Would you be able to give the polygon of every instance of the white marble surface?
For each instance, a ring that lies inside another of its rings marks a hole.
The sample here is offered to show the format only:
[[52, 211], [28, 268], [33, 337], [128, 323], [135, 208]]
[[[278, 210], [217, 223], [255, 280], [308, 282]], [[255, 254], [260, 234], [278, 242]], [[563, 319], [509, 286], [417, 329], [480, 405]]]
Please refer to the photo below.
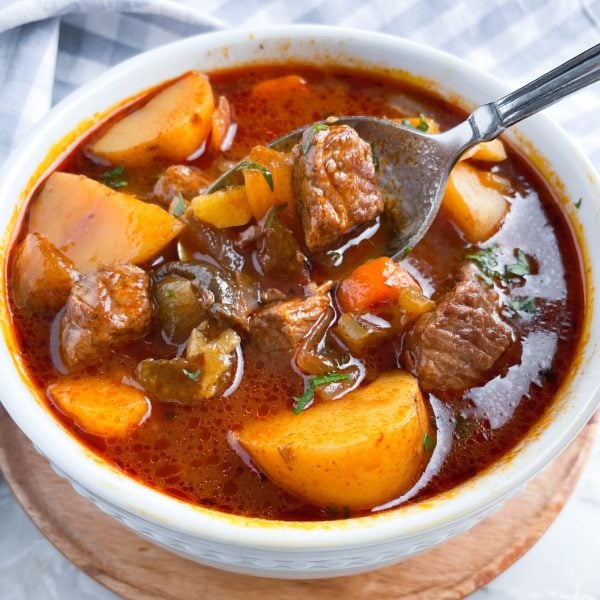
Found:
[[[489, 585], [470, 597], [475, 600], [600, 600], [600, 435], [595, 444], [591, 458], [573, 495], [562, 512], [547, 532], [527, 554]], [[71, 564], [40, 534], [13, 498], [6, 484], [0, 477], [0, 600], [114, 600], [116, 596], [88, 577]]]

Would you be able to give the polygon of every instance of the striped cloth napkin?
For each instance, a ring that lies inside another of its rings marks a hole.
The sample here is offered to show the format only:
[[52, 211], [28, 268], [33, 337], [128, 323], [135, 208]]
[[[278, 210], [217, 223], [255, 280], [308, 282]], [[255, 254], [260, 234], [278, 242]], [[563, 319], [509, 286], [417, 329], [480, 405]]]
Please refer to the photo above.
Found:
[[[500, 0], [451, 2], [447, 0], [306, 0], [299, 2], [292, 0], [202, 0], [24, 0], [0, 0], [0, 157], [4, 155], [56, 102], [109, 67], [137, 53], [186, 36], [226, 27], [244, 27], [288, 23], [324, 23], [387, 32], [430, 45], [454, 54], [497, 76], [516, 87], [600, 41], [600, 0]], [[566, 129], [596, 166], [600, 168], [600, 85], [596, 84], [547, 110]]]

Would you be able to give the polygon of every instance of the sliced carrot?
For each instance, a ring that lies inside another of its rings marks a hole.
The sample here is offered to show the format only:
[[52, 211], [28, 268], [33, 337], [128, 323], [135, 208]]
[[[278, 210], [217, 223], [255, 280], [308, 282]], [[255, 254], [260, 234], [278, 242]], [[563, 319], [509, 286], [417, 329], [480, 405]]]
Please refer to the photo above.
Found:
[[394, 119], [394, 121], [403, 125], [408, 125], [413, 128], [424, 132], [430, 134], [436, 134], [440, 132], [439, 124], [432, 118], [421, 116], [417, 117], [398, 119]]
[[298, 75], [289, 75], [265, 80], [258, 83], [251, 89], [251, 95], [253, 99], [261, 98], [269, 100], [283, 94], [288, 94], [308, 91], [308, 85], [306, 80]]
[[381, 257], [365, 263], [355, 269], [350, 276], [341, 282], [337, 292], [337, 299], [342, 310], [346, 312], [364, 313], [378, 305], [396, 302], [402, 290], [411, 289], [421, 293], [419, 285], [406, 270], [387, 257]]

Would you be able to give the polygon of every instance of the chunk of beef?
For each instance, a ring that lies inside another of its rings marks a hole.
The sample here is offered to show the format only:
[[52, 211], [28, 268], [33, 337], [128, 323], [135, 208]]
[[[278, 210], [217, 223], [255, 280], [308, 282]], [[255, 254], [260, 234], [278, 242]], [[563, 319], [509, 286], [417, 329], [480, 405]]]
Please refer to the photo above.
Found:
[[180, 260], [187, 261], [208, 257], [213, 260], [221, 267], [230, 272], [234, 272], [242, 270], [245, 260], [242, 254], [237, 251], [234, 241], [226, 230], [216, 228], [193, 217], [188, 218], [184, 216], [183, 220], [187, 226], [180, 235], [178, 249]]
[[418, 378], [422, 390], [428, 391], [438, 390], [443, 391], [467, 389], [481, 383], [487, 373], [511, 344], [513, 330], [500, 319], [499, 313], [498, 295], [478, 277], [476, 268], [470, 265], [463, 268], [461, 281], [443, 297], [434, 309], [421, 317], [405, 337], [401, 363]]
[[290, 352], [297, 348], [299, 344], [319, 318], [329, 308], [329, 296], [324, 293], [303, 298], [296, 298], [272, 303], [258, 311], [252, 318], [250, 322], [250, 331], [254, 345], [261, 351], [274, 357], [282, 356], [287, 358]]
[[14, 300], [17, 307], [42, 314], [54, 314], [63, 307], [69, 295], [72, 285], [79, 277], [72, 261], [55, 247], [46, 236], [38, 233], [29, 233], [18, 248], [15, 256], [12, 287]]
[[275, 219], [271, 224], [265, 227], [264, 234], [258, 241], [256, 256], [264, 274], [276, 277], [281, 277], [301, 283], [308, 283], [308, 276], [307, 261], [291, 231]]
[[173, 199], [180, 194], [186, 199], [189, 200], [197, 195], [203, 190], [209, 186], [211, 182], [210, 178], [200, 170], [191, 166], [179, 165], [171, 165], [161, 175], [154, 186], [153, 193], [153, 197], [163, 206], [168, 207]]
[[303, 226], [306, 246], [310, 251], [318, 251], [333, 247], [342, 237], [356, 227], [373, 219], [383, 211], [384, 206], [382, 196], [378, 190], [373, 159], [370, 145], [359, 137], [355, 130], [345, 125], [334, 125], [317, 131], [313, 128], [307, 128], [300, 143], [293, 148], [294, 161], [293, 178], [296, 199]]
[[141, 268], [128, 264], [102, 269], [84, 276], [72, 286], [60, 325], [60, 346], [62, 358], [70, 370], [95, 363], [100, 360], [113, 348], [141, 337], [146, 334], [150, 326], [152, 315], [152, 306], [149, 287], [149, 277]]

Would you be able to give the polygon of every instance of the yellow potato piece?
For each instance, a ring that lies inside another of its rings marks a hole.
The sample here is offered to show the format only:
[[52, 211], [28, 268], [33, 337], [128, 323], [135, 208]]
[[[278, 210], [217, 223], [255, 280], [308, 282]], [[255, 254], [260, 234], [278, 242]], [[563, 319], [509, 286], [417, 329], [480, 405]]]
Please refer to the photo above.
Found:
[[137, 388], [120, 383], [103, 379], [99, 377], [88, 376], [77, 379], [71, 378], [64, 379], [48, 387], [48, 393], [51, 399], [58, 409], [73, 420], [79, 427], [88, 433], [103, 437], [121, 437], [139, 425], [146, 418], [150, 411], [150, 403], [142, 391]]
[[424, 442], [426, 433], [433, 437], [427, 409], [415, 378], [407, 372], [397, 370], [380, 375], [372, 384], [348, 394], [339, 400], [318, 404], [297, 415], [290, 411], [265, 421], [255, 421], [245, 424], [237, 439], [256, 465], [274, 483], [288, 492], [317, 506], [347, 507], [351, 510], [368, 509], [396, 498], [411, 488], [422, 474], [432, 452]]
[[224, 228], [245, 225], [252, 219], [252, 214], [247, 199], [245, 187], [243, 185], [236, 186], [208, 194], [201, 194], [192, 199], [191, 203], [192, 209], [196, 218], [211, 224], [218, 228]]
[[123, 117], [110, 127], [107, 132], [93, 143], [90, 148], [95, 154], [115, 164], [121, 164], [129, 167], [147, 165], [157, 158], [174, 162], [183, 160], [195, 152], [206, 140], [210, 131], [212, 114], [214, 110], [214, 99], [212, 89], [206, 77], [196, 71], [192, 71], [157, 94], [142, 107]]
[[453, 169], [448, 180], [443, 200], [442, 206], [469, 240], [474, 243], [484, 241], [497, 231], [510, 206], [504, 194], [485, 171], [481, 171], [465, 162], [460, 162]]
[[32, 203], [28, 231], [44, 234], [54, 246], [70, 259], [78, 270], [88, 272], [99, 267], [129, 262], [137, 264], [145, 262], [160, 252], [183, 229], [183, 223], [159, 207], [139, 200], [131, 196], [114, 190], [82, 175], [55, 172], [48, 179], [39, 195]]
[[283, 204], [292, 205], [294, 198], [292, 183], [292, 166], [288, 156], [265, 146], [256, 146], [250, 151], [247, 161], [258, 164], [269, 170], [272, 176], [273, 190], [271, 190], [263, 172], [249, 169], [243, 171], [248, 201], [252, 214], [257, 221], [263, 218], [271, 208]]
[[460, 160], [467, 160], [469, 159], [487, 162], [499, 162], [504, 161], [507, 157], [506, 151], [503, 144], [500, 140], [496, 139], [488, 142], [482, 142], [471, 148], [461, 156]]

